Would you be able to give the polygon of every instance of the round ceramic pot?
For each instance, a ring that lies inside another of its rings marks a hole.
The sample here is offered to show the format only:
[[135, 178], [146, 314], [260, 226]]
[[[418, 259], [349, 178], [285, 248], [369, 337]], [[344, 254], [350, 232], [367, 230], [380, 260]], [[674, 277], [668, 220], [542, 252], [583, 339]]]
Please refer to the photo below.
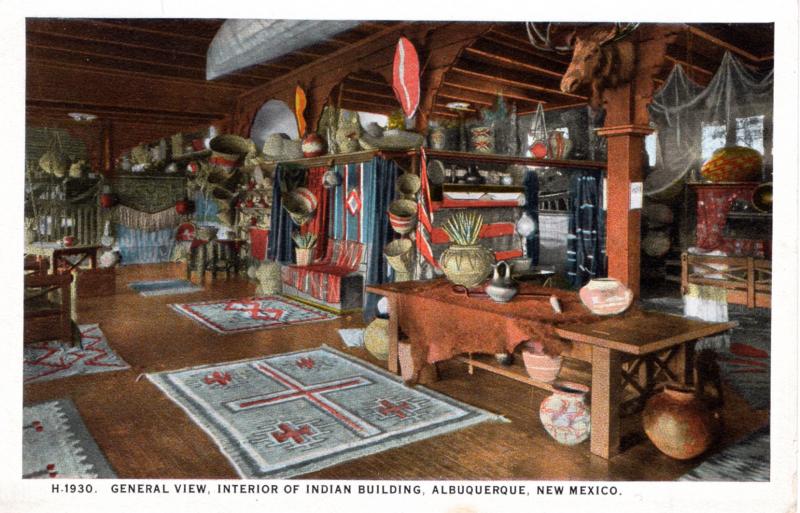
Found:
[[493, 128], [488, 126], [479, 126], [471, 128], [470, 132], [471, 150], [480, 153], [494, 153], [495, 139]]
[[540, 406], [540, 419], [545, 429], [552, 438], [564, 445], [574, 445], [584, 441], [590, 436], [591, 423], [590, 410], [585, 401], [589, 388], [580, 384], [568, 382], [557, 382], [552, 385], [554, 389], [554, 393], [543, 401]]
[[528, 349], [522, 351], [523, 360], [527, 372], [530, 377], [536, 380], [544, 382], [551, 382], [556, 379], [560, 370], [562, 363], [562, 358], [559, 356], [551, 356], [543, 353]]
[[666, 385], [663, 391], [651, 397], [647, 402], [642, 414], [642, 422], [646, 435], [661, 452], [673, 458], [681, 460], [691, 459], [703, 453], [711, 446], [719, 432], [719, 416], [711, 412], [695, 394], [692, 388], [674, 384]]
[[441, 127], [437, 127], [432, 129], [429, 135], [430, 144], [432, 149], [437, 150], [443, 150], [447, 149], [447, 132], [445, 128]]
[[461, 245], [453, 244], [442, 253], [439, 262], [445, 275], [452, 283], [469, 288], [476, 287], [485, 281], [492, 271], [492, 265], [495, 259], [493, 254], [490, 250], [479, 244], [471, 245]]
[[629, 307], [633, 300], [633, 293], [618, 280], [611, 278], [598, 278], [591, 281], [580, 290], [579, 296], [583, 304], [593, 313], [599, 315], [614, 315], [622, 313]]
[[311, 264], [313, 259], [314, 249], [316, 248], [296, 248], [295, 252], [296, 256], [296, 265], [301, 266], [307, 266]]
[[365, 328], [364, 335], [364, 344], [369, 353], [379, 360], [383, 361], [387, 360], [389, 351], [388, 328], [389, 323], [388, 319], [376, 318]]
[[309, 133], [302, 141], [301, 148], [304, 157], [316, 157], [324, 154], [325, 150], [325, 144], [322, 138], [317, 133]]
[[711, 158], [702, 165], [700, 172], [704, 179], [714, 182], [726, 182], [755, 181], [760, 177], [763, 161], [761, 154], [757, 151], [747, 147], [735, 146], [717, 149], [713, 154]]

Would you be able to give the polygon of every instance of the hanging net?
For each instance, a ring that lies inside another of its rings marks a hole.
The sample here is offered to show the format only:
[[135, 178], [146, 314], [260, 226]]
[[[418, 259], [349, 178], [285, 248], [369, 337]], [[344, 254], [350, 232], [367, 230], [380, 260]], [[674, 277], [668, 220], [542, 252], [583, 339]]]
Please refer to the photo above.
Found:
[[697, 169], [717, 149], [728, 146], [748, 146], [760, 152], [764, 157], [765, 170], [771, 170], [773, 88], [773, 71], [759, 77], [730, 54], [726, 52], [718, 69], [708, 86], [704, 88], [690, 80], [680, 65], [676, 65], [661, 89], [656, 93], [650, 106], [650, 118], [657, 131], [658, 143], [655, 169], [648, 175], [645, 184], [645, 192], [649, 197], [660, 200], [670, 199], [679, 193], [692, 169]]

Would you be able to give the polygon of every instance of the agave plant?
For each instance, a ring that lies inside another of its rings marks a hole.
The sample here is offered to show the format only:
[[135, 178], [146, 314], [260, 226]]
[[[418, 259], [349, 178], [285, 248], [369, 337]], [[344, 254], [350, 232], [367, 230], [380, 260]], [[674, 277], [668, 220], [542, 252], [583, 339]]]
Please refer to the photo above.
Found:
[[292, 235], [292, 239], [293, 239], [297, 247], [303, 249], [308, 249], [314, 247], [317, 241], [317, 235], [311, 233], [303, 234], [297, 232]]
[[458, 211], [444, 224], [443, 229], [447, 234], [453, 243], [464, 246], [473, 245], [477, 243], [481, 229], [483, 225], [483, 217], [473, 212]]

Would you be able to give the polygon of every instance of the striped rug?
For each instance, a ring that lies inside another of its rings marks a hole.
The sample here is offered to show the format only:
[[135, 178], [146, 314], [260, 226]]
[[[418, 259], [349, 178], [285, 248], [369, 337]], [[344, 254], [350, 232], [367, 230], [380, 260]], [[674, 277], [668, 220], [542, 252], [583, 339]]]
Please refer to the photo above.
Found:
[[700, 465], [680, 478], [679, 481], [770, 481], [770, 426], [765, 426], [736, 444], [710, 457]]

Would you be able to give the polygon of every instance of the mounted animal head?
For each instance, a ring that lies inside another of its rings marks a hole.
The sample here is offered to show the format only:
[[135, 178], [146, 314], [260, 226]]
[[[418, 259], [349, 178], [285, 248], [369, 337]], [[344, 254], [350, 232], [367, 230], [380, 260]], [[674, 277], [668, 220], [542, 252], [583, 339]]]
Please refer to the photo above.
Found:
[[625, 39], [639, 24], [616, 24], [609, 26], [594, 26], [577, 29], [566, 38], [567, 46], [555, 46], [551, 40], [551, 28], [549, 24], [544, 31], [529, 22], [528, 31], [532, 44], [538, 49], [566, 53], [572, 50], [572, 59], [561, 81], [560, 88], [564, 93], [574, 93], [586, 86], [590, 87], [590, 105], [595, 109], [601, 107], [603, 90], [623, 84], [633, 77], [635, 53], [633, 44]]

